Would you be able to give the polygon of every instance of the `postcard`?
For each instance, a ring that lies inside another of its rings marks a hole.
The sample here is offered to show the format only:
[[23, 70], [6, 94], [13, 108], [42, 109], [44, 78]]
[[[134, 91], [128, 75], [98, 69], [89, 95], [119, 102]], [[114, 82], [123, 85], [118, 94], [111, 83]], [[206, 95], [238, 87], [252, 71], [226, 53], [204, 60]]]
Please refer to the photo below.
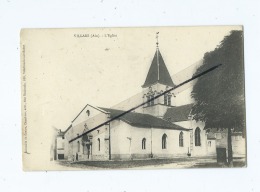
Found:
[[21, 29], [21, 101], [23, 161], [23, 167], [24, 171], [115, 169], [153, 169], [176, 168], [203, 168], [246, 167], [246, 137], [244, 55], [243, 51], [244, 43], [243, 26], [194, 26], [192, 27], [150, 27], [128, 28], [80, 28], [58, 29]]

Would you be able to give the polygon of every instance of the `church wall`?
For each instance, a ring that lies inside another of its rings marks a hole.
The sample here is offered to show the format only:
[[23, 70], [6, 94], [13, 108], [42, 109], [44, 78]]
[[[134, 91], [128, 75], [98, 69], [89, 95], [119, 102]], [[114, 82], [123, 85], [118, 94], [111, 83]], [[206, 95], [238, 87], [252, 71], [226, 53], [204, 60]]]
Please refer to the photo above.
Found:
[[[193, 150], [191, 152], [191, 156], [208, 156], [209, 154], [207, 152], [207, 144], [208, 146], [207, 140], [207, 136], [205, 128], [204, 130], [205, 124], [206, 123], [201, 122], [197, 122], [193, 120], [191, 124], [192, 128], [192, 132], [193, 136], [192, 134], [193, 142]], [[201, 138], [201, 145], [199, 146], [195, 146], [195, 131], [198, 126], [201, 132], [200, 134]]]
[[72, 161], [73, 151], [73, 142], [71, 143], [69, 143], [70, 140], [74, 138], [74, 130], [72, 126], [65, 134], [64, 136], [65, 138], [67, 149], [67, 159], [71, 161]]
[[[132, 158], [135, 159], [145, 159], [150, 158], [151, 152], [151, 129], [149, 128], [131, 127], [132, 142], [131, 143], [131, 150]], [[145, 139], [145, 145], [142, 149], [142, 140]]]
[[[100, 128], [90, 133], [94, 136], [91, 140], [91, 144], [89, 156], [87, 154], [86, 150], [86, 146], [84, 142], [82, 142], [82, 138], [80, 138], [70, 143], [68, 143], [68, 159], [72, 161], [76, 161], [77, 160], [81, 161], [86, 160], [108, 160], [108, 128], [107, 126], [103, 126]], [[78, 156], [78, 159], [76, 159], [76, 156]], [[99, 140], [100, 142], [100, 148], [99, 145]]]
[[158, 112], [159, 110], [158, 114], [159, 112], [158, 116], [159, 118], [163, 118], [165, 113], [166, 113], [167, 109], [171, 107], [168, 107], [164, 105], [158, 105]]
[[[114, 121], [111, 125], [111, 154], [113, 160], [126, 159], [145, 159], [150, 158], [152, 153], [154, 158], [163, 158], [178, 157], [182, 156], [187, 157], [188, 150], [190, 139], [189, 131], [183, 131], [184, 143], [183, 147], [179, 146], [179, 135], [181, 131], [177, 130], [164, 129], [154, 128], [147, 128], [135, 127], [128, 124], [122, 121]], [[167, 134], [167, 149], [162, 149], [162, 137], [164, 133]], [[146, 140], [145, 145], [145, 149], [142, 149], [142, 141], [144, 137]], [[151, 137], [152, 139], [152, 145], [151, 142]]]
[[[66, 132], [65, 137], [67, 142], [68, 160], [76, 160], [76, 156], [78, 153], [78, 160], [86, 160], [87, 156], [84, 152], [84, 147], [86, 147], [85, 144], [83, 148], [83, 145], [82, 138], [80, 138], [76, 140], [71, 143], [69, 143], [70, 140], [82, 134], [84, 131], [89, 130], [97, 126], [106, 121], [107, 121], [107, 114], [103, 113], [96, 109], [90, 106], [87, 106], [81, 113], [77, 118], [77, 119], [72, 122], [72, 127]], [[105, 139], [107, 136], [107, 126], [101, 126], [103, 127], [99, 128], [99, 132], [96, 130], [90, 133], [93, 137], [92, 142], [92, 147], [91, 151], [92, 155], [89, 157], [92, 159], [106, 159], [108, 156], [107, 148], [103, 147], [106, 146], [108, 142], [107, 143]], [[100, 138], [100, 151], [97, 151], [97, 139]], [[78, 150], [78, 141], [80, 144], [80, 150]]]
[[164, 105], [158, 104], [153, 105], [155, 106], [145, 107], [144, 106], [143, 111], [145, 114], [149, 114], [160, 118], [164, 118], [163, 117], [169, 107]]
[[143, 112], [144, 114], [148, 114], [158, 117], [159, 115], [159, 110], [158, 106], [160, 105], [155, 104], [157, 105], [146, 107], [143, 108]]
[[[94, 160], [107, 160], [109, 159], [108, 148], [108, 141], [107, 143], [108, 135], [107, 137], [108, 132], [108, 128], [104, 126], [100, 129], [93, 131], [97, 133], [94, 133], [93, 136], [92, 142], [91, 159]], [[99, 133], [96, 132], [99, 130]]]
[[[82, 113], [81, 112], [82, 116], [79, 116], [79, 119], [77, 119], [72, 123], [73, 129], [73, 137], [76, 137], [78, 133], [80, 136], [84, 131], [92, 129], [108, 120], [108, 118], [107, 114], [101, 112], [89, 106], [88, 105]], [[89, 117], [86, 112], [86, 111], [89, 111]]]
[[[192, 131], [190, 132], [192, 140], [191, 147], [190, 145], [191, 156], [205, 156], [214, 154], [212, 152], [208, 153], [207, 150], [208, 150], [207, 148], [208, 144], [207, 139], [206, 130], [204, 130], [205, 124], [202, 122], [197, 122], [193, 120], [192, 121], [188, 120], [186, 121], [174, 122], [174, 124], [181, 126], [185, 128], [189, 128], [190, 130], [192, 127]], [[195, 130], [198, 126], [199, 127], [201, 132], [200, 137], [201, 135], [201, 145], [199, 146], [195, 146]], [[214, 141], [212, 144], [214, 145]]]
[[193, 89], [193, 82], [192, 82], [190, 83], [189, 83], [185, 85], [181, 88], [178, 88], [178, 93], [176, 93], [176, 97], [174, 99], [174, 103], [175, 105], [173, 106], [178, 106], [194, 103], [194, 99], [191, 97], [191, 93]]
[[192, 121], [187, 120], [187, 121], [173, 122], [175, 124], [185, 128], [190, 129], [192, 125], [191, 122]]
[[[189, 143], [189, 132], [185, 131], [183, 131], [183, 140], [184, 144], [183, 147], [179, 146], [179, 135], [181, 131], [177, 130], [165, 129], [153, 128], [152, 139], [153, 139], [152, 146], [153, 149], [152, 149], [154, 157], [163, 157], [161, 158], [168, 157], [172, 157], [187, 156]], [[165, 133], [167, 136], [167, 144], [166, 149], [162, 149], [162, 138]]]
[[110, 123], [111, 132], [111, 157], [113, 160], [130, 159], [131, 159], [131, 143], [132, 145], [131, 137], [132, 139], [131, 130], [131, 126], [128, 124], [120, 120], [115, 120]]
[[80, 113], [77, 117], [72, 123], [74, 125], [76, 125], [85, 121], [88, 119], [90, 120], [94, 118], [97, 119], [101, 114], [101, 116], [105, 114], [105, 113], [101, 111], [103, 110], [100, 110], [97, 108], [92, 107], [91, 105], [87, 105]]

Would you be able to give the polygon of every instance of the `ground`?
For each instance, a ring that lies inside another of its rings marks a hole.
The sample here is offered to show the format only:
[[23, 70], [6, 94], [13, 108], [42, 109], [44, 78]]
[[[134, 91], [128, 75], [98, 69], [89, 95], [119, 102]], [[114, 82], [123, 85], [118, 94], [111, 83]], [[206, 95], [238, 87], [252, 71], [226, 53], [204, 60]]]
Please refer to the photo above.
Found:
[[[82, 170], [83, 169], [142, 169], [175, 168], [226, 168], [227, 166], [228, 165], [218, 164], [214, 158], [197, 158], [191, 157], [189, 158], [185, 158], [163, 159], [153, 159], [141, 160], [119, 161], [87, 161], [73, 162], [63, 161], [57, 162], [58, 164], [62, 166], [66, 166], [67, 168], [78, 169]], [[234, 167], [246, 167], [246, 162], [244, 158], [238, 158], [234, 159]]]

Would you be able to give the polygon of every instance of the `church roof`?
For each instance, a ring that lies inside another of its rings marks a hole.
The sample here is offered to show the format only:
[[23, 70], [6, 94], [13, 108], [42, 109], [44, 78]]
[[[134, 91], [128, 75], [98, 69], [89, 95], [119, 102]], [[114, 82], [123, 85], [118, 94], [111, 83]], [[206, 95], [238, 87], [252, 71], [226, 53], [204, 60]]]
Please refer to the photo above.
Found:
[[142, 87], [147, 87], [156, 83], [158, 83], [174, 87], [174, 84], [171, 77], [169, 72], [165, 64], [161, 54], [159, 50], [159, 48], [157, 48], [149, 70], [146, 78], [145, 82]]
[[176, 122], [185, 121], [189, 120], [189, 117], [193, 104], [186, 104], [188, 105], [177, 106], [172, 108], [168, 108], [164, 116], [164, 119], [166, 119], [172, 122]]
[[[174, 129], [177, 130], [184, 130], [188, 131], [190, 129], [187, 129], [172, 123], [167, 121], [148, 114], [138, 113], [134, 112], [130, 112], [120, 117], [119, 119], [135, 127], [156, 128]], [[101, 107], [101, 109], [110, 113], [111, 117], [112, 118], [117, 116], [123, 113], [124, 111], [114, 109], [104, 108]]]

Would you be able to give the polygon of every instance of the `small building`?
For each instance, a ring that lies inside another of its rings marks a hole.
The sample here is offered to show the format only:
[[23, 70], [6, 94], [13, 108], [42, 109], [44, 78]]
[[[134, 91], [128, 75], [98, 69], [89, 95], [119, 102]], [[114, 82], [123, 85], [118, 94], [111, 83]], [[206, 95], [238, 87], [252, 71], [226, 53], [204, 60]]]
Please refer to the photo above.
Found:
[[[208, 138], [207, 136], [208, 144], [211, 140], [211, 145], [213, 144], [215, 145], [214, 148], [215, 153], [217, 153], [218, 149], [222, 149], [226, 151], [223, 152], [226, 154], [227, 157], [228, 151], [228, 138], [227, 140], [228, 130], [225, 128], [211, 128], [209, 129], [208, 130]], [[246, 156], [246, 151], [245, 138], [242, 132], [238, 132], [232, 131], [231, 135], [232, 147], [233, 157], [245, 158]]]
[[65, 135], [64, 137], [65, 132], [63, 132], [59, 129], [55, 128], [53, 128], [53, 143], [51, 145], [51, 159], [49, 160], [60, 160], [67, 159], [67, 148], [65, 147], [68, 142], [69, 141], [65, 141]]
[[57, 160], [61, 160], [65, 159], [65, 152], [66, 154], [65, 149], [66, 151], [65, 146], [65, 141], [64, 132], [60, 131], [59, 132], [56, 138], [57, 154]]

